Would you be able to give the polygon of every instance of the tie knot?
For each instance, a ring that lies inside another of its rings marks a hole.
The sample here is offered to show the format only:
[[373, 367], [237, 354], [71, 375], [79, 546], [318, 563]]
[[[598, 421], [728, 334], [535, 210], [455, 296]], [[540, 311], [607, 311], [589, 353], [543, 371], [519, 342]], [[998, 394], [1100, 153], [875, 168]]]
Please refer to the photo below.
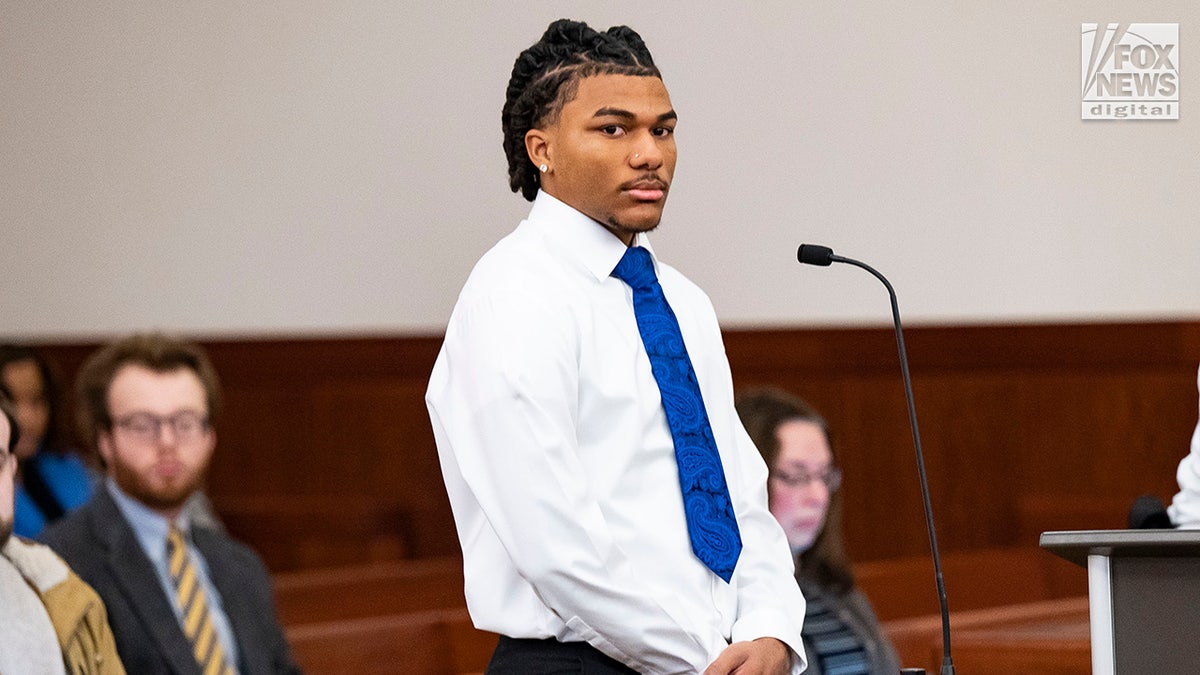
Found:
[[644, 247], [629, 247], [610, 275], [627, 283], [632, 289], [647, 289], [657, 282], [652, 259], [650, 254]]
[[170, 525], [168, 532], [167, 541], [168, 545], [171, 550], [179, 550], [186, 549], [186, 545], [185, 536], [182, 530], [176, 525]]

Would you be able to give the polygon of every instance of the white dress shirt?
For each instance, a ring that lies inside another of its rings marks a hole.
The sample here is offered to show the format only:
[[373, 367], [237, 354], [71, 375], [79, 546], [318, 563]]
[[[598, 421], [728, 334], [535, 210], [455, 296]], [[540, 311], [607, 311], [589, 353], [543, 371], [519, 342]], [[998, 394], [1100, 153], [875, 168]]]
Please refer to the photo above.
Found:
[[[657, 275], [677, 318], [698, 378], [727, 479], [744, 546], [730, 584], [721, 580], [692, 554], [671, 435], [635, 318], [630, 287], [609, 275], [626, 250], [624, 244], [596, 222], [543, 192], [539, 194], [527, 219], [479, 260], [459, 297], [431, 378], [426, 398], [465, 561], [465, 592], [474, 624], [509, 637], [583, 641], [642, 673], [701, 673], [731, 642], [774, 636], [796, 651], [793, 673], [804, 669], [801, 629], [806, 604], [793, 577], [792, 560], [784, 534], [767, 508], [766, 467], [735, 414], [731, 376], [716, 317], [708, 297], [676, 270], [656, 260]], [[651, 249], [644, 234], [635, 244]]]
[[[1191, 439], [1190, 453], [1181, 460], [1177, 472], [1177, 479], [1180, 489], [1168, 509], [1168, 514], [1172, 522], [1182, 529], [1200, 529], [1200, 423], [1199, 421]], [[1197, 387], [1200, 392], [1200, 370], [1198, 370]]]

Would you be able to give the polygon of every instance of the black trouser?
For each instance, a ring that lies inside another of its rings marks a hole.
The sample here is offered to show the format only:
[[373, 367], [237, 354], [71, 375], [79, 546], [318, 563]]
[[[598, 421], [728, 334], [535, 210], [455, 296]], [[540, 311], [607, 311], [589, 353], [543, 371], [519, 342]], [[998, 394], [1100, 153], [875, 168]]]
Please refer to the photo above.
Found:
[[584, 642], [563, 643], [553, 639], [520, 639], [501, 636], [486, 671], [486, 675], [637, 675], [637, 671], [632, 670]]

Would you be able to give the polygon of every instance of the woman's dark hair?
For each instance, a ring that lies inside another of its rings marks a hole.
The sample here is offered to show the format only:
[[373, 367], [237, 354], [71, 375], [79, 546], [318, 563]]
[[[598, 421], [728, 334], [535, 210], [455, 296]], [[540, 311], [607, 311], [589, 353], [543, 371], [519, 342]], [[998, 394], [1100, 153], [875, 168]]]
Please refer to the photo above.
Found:
[[[735, 404], [738, 414], [750, 437], [761, 453], [769, 469], [773, 470], [779, 451], [777, 429], [787, 421], [805, 421], [817, 424], [822, 430], [830, 447], [834, 464], [837, 465], [837, 451], [831, 439], [827, 422], [811, 405], [797, 396], [776, 388], [758, 388], [739, 393]], [[843, 501], [840, 489], [831, 493], [823, 527], [810, 548], [800, 554], [797, 560], [797, 576], [813, 580], [823, 587], [830, 588], [839, 593], [845, 593], [854, 586], [854, 578], [842, 539], [842, 523]]]
[[60, 387], [60, 380], [56, 366], [37, 350], [21, 345], [6, 344], [0, 346], [0, 373], [10, 364], [31, 361], [36, 365], [42, 382], [43, 394], [48, 410], [48, 417], [45, 435], [40, 444], [39, 451], [65, 452], [69, 449], [67, 427], [63, 412], [62, 391]]
[[592, 75], [609, 74], [661, 77], [649, 51], [638, 33], [625, 26], [615, 26], [602, 33], [581, 22], [561, 19], [551, 23], [540, 40], [520, 54], [514, 65], [506, 93], [506, 101], [502, 110], [503, 145], [507, 156], [510, 188], [533, 201], [539, 188], [539, 172], [530, 160], [525, 145], [525, 136], [530, 129], [555, 122], [563, 106], [574, 98], [579, 80]]

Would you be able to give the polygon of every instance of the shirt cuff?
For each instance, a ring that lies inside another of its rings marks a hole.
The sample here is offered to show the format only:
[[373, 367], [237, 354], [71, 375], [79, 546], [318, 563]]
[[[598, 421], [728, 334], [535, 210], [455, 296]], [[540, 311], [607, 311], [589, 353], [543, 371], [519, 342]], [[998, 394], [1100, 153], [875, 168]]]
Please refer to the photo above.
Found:
[[732, 642], [749, 641], [765, 637], [771, 637], [779, 640], [789, 647], [793, 653], [791, 675], [799, 675], [807, 666], [807, 659], [804, 652], [800, 626], [792, 624], [787, 614], [773, 609], [763, 609], [749, 613], [738, 618], [731, 631]]

